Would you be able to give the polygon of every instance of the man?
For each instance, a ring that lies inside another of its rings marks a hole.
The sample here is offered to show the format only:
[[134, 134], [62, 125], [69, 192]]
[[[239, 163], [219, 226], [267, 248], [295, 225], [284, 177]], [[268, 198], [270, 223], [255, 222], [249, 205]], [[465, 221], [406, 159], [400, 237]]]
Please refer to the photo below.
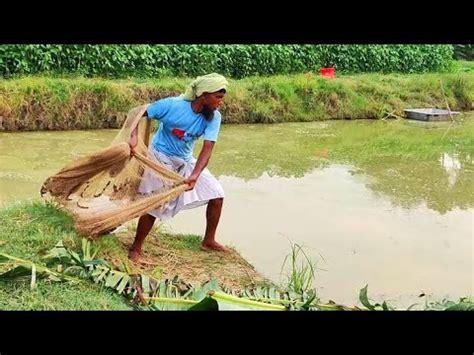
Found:
[[[170, 169], [185, 177], [188, 188], [181, 196], [167, 206], [150, 212], [140, 217], [134, 242], [129, 251], [129, 258], [136, 263], [139, 259], [144, 241], [151, 229], [156, 218], [164, 219], [172, 217], [182, 209], [192, 208], [207, 204], [206, 216], [207, 222], [205, 234], [201, 246], [202, 250], [228, 251], [225, 247], [215, 241], [215, 236], [221, 213], [223, 203], [224, 193], [221, 185], [206, 167], [211, 157], [213, 148], [218, 137], [221, 121], [221, 115], [218, 109], [224, 98], [228, 81], [221, 75], [214, 73], [196, 78], [188, 87], [183, 95], [159, 100], [151, 104], [145, 113], [148, 119], [158, 119], [161, 123], [150, 145], [149, 150], [159, 161]], [[160, 190], [160, 181], [149, 172], [145, 172], [139, 191], [144, 194]], [[204, 140], [203, 146], [197, 160], [192, 155], [195, 142], [202, 135]], [[130, 145], [132, 150], [137, 146], [137, 128], [131, 134]]]

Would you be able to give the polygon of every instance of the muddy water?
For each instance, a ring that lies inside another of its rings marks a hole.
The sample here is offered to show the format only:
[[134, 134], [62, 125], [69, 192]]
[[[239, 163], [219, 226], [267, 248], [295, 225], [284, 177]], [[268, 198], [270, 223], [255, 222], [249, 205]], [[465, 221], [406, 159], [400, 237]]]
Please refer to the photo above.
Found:
[[[330, 122], [269, 125], [224, 126], [209, 168], [222, 183], [226, 192], [223, 214], [218, 231], [218, 241], [234, 246], [262, 273], [276, 281], [281, 279], [280, 271], [283, 260], [290, 250], [289, 240], [302, 245], [317, 264], [316, 285], [322, 299], [351, 304], [357, 303], [358, 290], [368, 284], [370, 297], [376, 300], [384, 299], [399, 305], [408, 305], [418, 300], [419, 293], [425, 293], [433, 299], [452, 298], [473, 294], [474, 165], [472, 156], [463, 152], [443, 152], [432, 159], [415, 160], [398, 158], [380, 159], [367, 156], [360, 160], [358, 152], [333, 154], [338, 148], [338, 136], [343, 129], [346, 135], [348, 124], [356, 137], [361, 131], [370, 129], [370, 123]], [[112, 130], [92, 131], [0, 133], [0, 202], [6, 205], [18, 200], [39, 198], [39, 189], [43, 180], [71, 160], [107, 146], [117, 131]], [[182, 212], [161, 227], [179, 233], [203, 234], [205, 223], [205, 207]]]

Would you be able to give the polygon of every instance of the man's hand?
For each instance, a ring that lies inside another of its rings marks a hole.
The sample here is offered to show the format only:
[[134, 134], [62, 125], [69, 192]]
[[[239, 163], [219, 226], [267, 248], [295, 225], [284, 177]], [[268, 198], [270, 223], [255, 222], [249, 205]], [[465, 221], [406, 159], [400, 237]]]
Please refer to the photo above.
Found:
[[193, 190], [196, 183], [198, 177], [192, 175], [187, 179], [186, 178], [185, 183], [189, 185], [188, 186], [185, 191]]

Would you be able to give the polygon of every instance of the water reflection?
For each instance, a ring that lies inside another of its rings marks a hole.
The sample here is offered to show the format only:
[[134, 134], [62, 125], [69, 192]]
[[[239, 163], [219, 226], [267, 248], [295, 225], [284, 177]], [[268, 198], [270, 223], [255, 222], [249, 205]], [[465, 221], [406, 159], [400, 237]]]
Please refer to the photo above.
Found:
[[[224, 126], [209, 167], [216, 176], [234, 176], [248, 181], [259, 178], [264, 174], [271, 176], [301, 178], [313, 170], [326, 168], [335, 163], [344, 162], [351, 166], [352, 175], [363, 174], [369, 177], [367, 187], [376, 193], [386, 196], [394, 205], [410, 208], [423, 204], [440, 213], [445, 213], [456, 208], [466, 209], [474, 207], [474, 195], [471, 190], [474, 185], [474, 165], [470, 154], [463, 152], [444, 152], [441, 156], [422, 161], [400, 157], [381, 157], [351, 150], [351, 145], [346, 143], [341, 153], [340, 142], [347, 140], [364, 141], [375, 127], [373, 122], [313, 122], [295, 124], [265, 125]], [[106, 147], [116, 134], [117, 130], [100, 130], [96, 131], [0, 133], [0, 203], [37, 196], [42, 181], [73, 159]]]
[[453, 154], [443, 153], [439, 160], [441, 164], [445, 169], [448, 175], [448, 186], [450, 187], [454, 186], [455, 183], [460, 169], [461, 169], [461, 163], [459, 159], [458, 158], [458, 154]]
[[[316, 285], [322, 297], [353, 304], [357, 303], [358, 290], [368, 283], [371, 297], [393, 300], [399, 305], [409, 305], [417, 300], [416, 296], [423, 291], [439, 298], [446, 296], [458, 297], [472, 293], [473, 281], [472, 210], [466, 211], [455, 209], [442, 215], [422, 204], [409, 209], [395, 205], [383, 195], [372, 192], [370, 188], [373, 179], [362, 174], [355, 174], [349, 166], [334, 165], [323, 169], [315, 169], [300, 178], [271, 176], [265, 173], [257, 179], [247, 181], [233, 176], [223, 176], [219, 178], [226, 191], [226, 196], [222, 218], [218, 231], [219, 238], [226, 244], [234, 245], [259, 271], [274, 280], [279, 280], [281, 265], [290, 248], [287, 238], [294, 242], [305, 246], [305, 252], [319, 262], [317, 266], [327, 271], [317, 271]], [[165, 222], [162, 228], [181, 233], [203, 234], [205, 225], [205, 208], [181, 212], [172, 220]]]

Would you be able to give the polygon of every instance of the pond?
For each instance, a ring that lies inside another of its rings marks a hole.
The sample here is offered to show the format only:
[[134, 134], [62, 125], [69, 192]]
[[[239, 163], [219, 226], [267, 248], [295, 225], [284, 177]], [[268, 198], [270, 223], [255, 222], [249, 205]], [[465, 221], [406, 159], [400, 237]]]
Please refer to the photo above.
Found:
[[[222, 184], [227, 194], [216, 240], [234, 247], [265, 276], [277, 281], [284, 277], [280, 272], [284, 258], [291, 251], [290, 241], [304, 246], [304, 250], [316, 263], [316, 286], [322, 299], [349, 304], [357, 304], [359, 289], [369, 284], [369, 297], [377, 301], [384, 299], [398, 306], [425, 302], [417, 296], [423, 292], [434, 299], [462, 297], [473, 294], [474, 163], [468, 146], [444, 151], [441, 147], [436, 154], [410, 154], [415, 148], [395, 144], [389, 132], [419, 130], [408, 134], [425, 135], [432, 145], [441, 134], [439, 129], [430, 130], [399, 123], [389, 124], [362, 120], [354, 122], [339, 121], [266, 125], [224, 125], [209, 167]], [[43, 181], [73, 159], [106, 147], [116, 134], [116, 130], [0, 133], [0, 203], [9, 204], [17, 200], [39, 199], [39, 189]], [[194, 210], [182, 211], [173, 219], [163, 224], [162, 228], [177, 233], [189, 233], [203, 235], [205, 226], [205, 206]], [[394, 151], [402, 151], [407, 154], [386, 154]]]

